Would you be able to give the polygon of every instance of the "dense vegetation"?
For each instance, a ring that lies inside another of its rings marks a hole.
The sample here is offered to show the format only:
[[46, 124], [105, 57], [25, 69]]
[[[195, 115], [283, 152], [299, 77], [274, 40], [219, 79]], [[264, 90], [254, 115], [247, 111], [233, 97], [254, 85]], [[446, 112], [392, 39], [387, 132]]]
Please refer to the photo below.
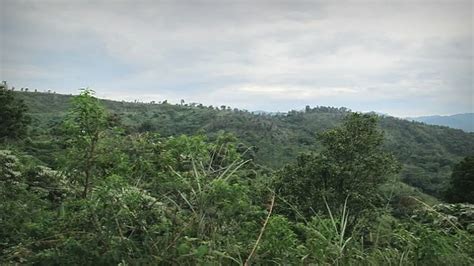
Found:
[[[308, 106], [302, 111], [292, 111], [287, 114], [254, 114], [244, 110], [234, 109], [226, 106], [214, 107], [194, 103], [174, 105], [167, 103], [133, 103], [103, 100], [103, 104], [109, 112], [111, 120], [119, 121], [126, 133], [153, 132], [165, 137], [171, 136], [205, 134], [212, 142], [221, 131], [233, 133], [242, 143], [255, 148], [251, 151], [256, 153], [254, 162], [277, 170], [288, 162], [294, 162], [300, 153], [314, 151], [321, 151], [320, 133], [340, 125], [343, 119], [350, 111], [345, 108], [319, 107], [312, 108]], [[425, 193], [438, 197], [444, 195], [448, 186], [452, 167], [466, 156], [473, 155], [474, 147], [474, 133], [467, 133], [460, 130], [408, 121], [390, 117], [379, 117], [378, 128], [384, 131], [384, 150], [393, 153], [402, 166], [400, 174], [401, 180]], [[29, 147], [34, 154], [53, 167], [59, 166], [53, 160], [56, 156], [50, 156], [51, 146], [48, 141], [53, 130], [61, 123], [70, 107], [71, 96], [46, 93], [16, 92], [19, 99], [24, 100], [30, 110], [33, 121], [31, 134], [35, 137]]]
[[454, 202], [463, 202], [474, 203], [474, 156], [464, 158], [461, 162], [454, 166], [449, 186], [446, 193], [446, 197], [449, 201]]
[[0, 125], [2, 125], [0, 128], [0, 136], [1, 140], [5, 140], [7, 138], [14, 139], [19, 138], [25, 135], [26, 133], [27, 126], [29, 122], [29, 118], [26, 114], [27, 108], [23, 101], [14, 97], [14, 93], [11, 91], [3, 89], [0, 89], [0, 106], [3, 106], [0, 110]]
[[[198, 105], [142, 104], [98, 101], [89, 90], [85, 90], [77, 97], [49, 94], [19, 93], [8, 99], [16, 108], [2, 109], [2, 115], [25, 109], [24, 99], [32, 119], [29, 134], [3, 134], [0, 151], [0, 262], [6, 263], [94, 265], [110, 264], [373, 264], [472, 265], [474, 261], [474, 209], [468, 204], [436, 205], [439, 200], [419, 192], [400, 180], [416, 185], [436, 196], [456, 188], [457, 181], [472, 178], [472, 159], [466, 159], [451, 172], [451, 166], [473, 151], [473, 135], [459, 131], [366, 114], [351, 113], [347, 110], [322, 107], [277, 116], [257, 115], [224, 107], [217, 109]], [[12, 122], [23, 125], [29, 124], [24, 113]], [[10, 130], [23, 130], [21, 125]]]

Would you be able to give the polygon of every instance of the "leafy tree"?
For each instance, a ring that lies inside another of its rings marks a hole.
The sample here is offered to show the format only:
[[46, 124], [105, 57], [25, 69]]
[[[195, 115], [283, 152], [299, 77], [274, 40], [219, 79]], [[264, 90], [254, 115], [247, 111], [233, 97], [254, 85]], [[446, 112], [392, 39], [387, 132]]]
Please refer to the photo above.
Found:
[[348, 195], [351, 201], [358, 201], [362, 204], [369, 204], [374, 203], [377, 197], [376, 188], [381, 184], [385, 182], [390, 175], [395, 173], [399, 170], [399, 166], [394, 157], [390, 154], [384, 151], [382, 147], [383, 141], [383, 133], [377, 129], [377, 117], [369, 115], [354, 113], [349, 116], [345, 121], [342, 127], [327, 131], [321, 135], [323, 144], [325, 148], [322, 154], [326, 159], [329, 164], [331, 182], [331, 186], [338, 197], [337, 202], [342, 203]]
[[0, 87], [0, 140], [11, 139], [15, 139], [20, 138], [26, 135], [27, 131], [27, 127], [30, 122], [30, 117], [26, 113], [28, 109], [23, 100], [17, 99], [14, 95], [13, 91], [8, 90], [4, 87]]
[[94, 173], [96, 173], [97, 160], [99, 144], [107, 127], [107, 118], [105, 110], [97, 98], [93, 97], [93, 91], [88, 89], [84, 89], [79, 96], [73, 98], [72, 106], [64, 123], [64, 127], [66, 136], [66, 142], [68, 146], [68, 156], [66, 164], [71, 175], [83, 185], [82, 197], [86, 198], [92, 184]]
[[309, 216], [317, 211], [326, 211], [326, 204], [333, 208], [342, 206], [348, 197], [348, 207], [350, 211], [359, 214], [366, 209], [370, 209], [378, 205], [379, 196], [377, 192], [378, 186], [384, 183], [390, 175], [397, 172], [398, 166], [393, 156], [382, 150], [383, 133], [378, 130], [376, 117], [368, 115], [354, 113], [348, 116], [341, 127], [330, 130], [320, 135], [324, 150], [319, 154], [304, 154], [299, 156], [296, 163], [286, 166], [279, 174], [277, 185], [280, 195], [303, 211], [305, 215]]
[[446, 197], [449, 201], [454, 202], [459, 202], [474, 203], [474, 156], [467, 156], [462, 161], [455, 165], [452, 174], [450, 182], [450, 186], [447, 192]]

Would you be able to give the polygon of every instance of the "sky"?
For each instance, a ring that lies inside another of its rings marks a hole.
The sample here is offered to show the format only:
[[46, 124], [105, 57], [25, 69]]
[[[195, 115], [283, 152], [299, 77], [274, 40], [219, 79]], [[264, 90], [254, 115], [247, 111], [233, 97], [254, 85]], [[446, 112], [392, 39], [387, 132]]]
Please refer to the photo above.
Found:
[[356, 111], [374, 111], [401, 117], [437, 114], [441, 115], [474, 112], [473, 57], [473, 1], [442, 0], [302, 1], [107, 1], [47, 1], [0, 0], [0, 79], [9, 81], [10, 86], [77, 94], [79, 88], [89, 87], [96, 91], [98, 97], [120, 100], [161, 101], [178, 102], [182, 100], [217, 106], [224, 105], [250, 110], [283, 111], [303, 109], [306, 105], [346, 107]]

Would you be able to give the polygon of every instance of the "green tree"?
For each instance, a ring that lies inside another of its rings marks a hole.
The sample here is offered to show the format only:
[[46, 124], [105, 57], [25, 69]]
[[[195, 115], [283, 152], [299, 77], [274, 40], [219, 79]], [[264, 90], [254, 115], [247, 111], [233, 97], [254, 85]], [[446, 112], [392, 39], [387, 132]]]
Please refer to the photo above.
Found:
[[27, 127], [30, 122], [30, 117], [26, 113], [28, 109], [23, 100], [15, 98], [13, 91], [7, 90], [7, 88], [2, 86], [0, 89], [0, 140], [11, 139], [15, 139], [20, 138], [26, 135], [27, 131]]
[[82, 197], [87, 197], [88, 192], [92, 184], [94, 174], [97, 172], [97, 158], [99, 151], [99, 143], [102, 138], [104, 133], [107, 128], [107, 118], [105, 110], [97, 98], [93, 97], [93, 91], [88, 89], [83, 89], [79, 96], [73, 98], [71, 108], [64, 123], [64, 127], [66, 136], [66, 141], [68, 148], [68, 156], [66, 164], [70, 174], [83, 185]]
[[449, 201], [454, 202], [461, 202], [474, 203], [474, 156], [467, 156], [462, 161], [455, 165], [452, 174], [450, 181], [450, 186], [447, 192], [446, 197]]
[[398, 164], [392, 155], [382, 150], [383, 134], [377, 128], [377, 118], [369, 115], [354, 113], [346, 118], [342, 126], [319, 134], [324, 150], [319, 154], [304, 154], [299, 156], [296, 163], [286, 166], [279, 174], [279, 179], [277, 183], [277, 188], [281, 196], [299, 208], [308, 216], [313, 215], [315, 211], [326, 211], [326, 203], [332, 208], [340, 208], [348, 197], [348, 209], [355, 214], [361, 214], [364, 210], [373, 208], [380, 204], [377, 190], [379, 185], [384, 183], [390, 175], [398, 171]]

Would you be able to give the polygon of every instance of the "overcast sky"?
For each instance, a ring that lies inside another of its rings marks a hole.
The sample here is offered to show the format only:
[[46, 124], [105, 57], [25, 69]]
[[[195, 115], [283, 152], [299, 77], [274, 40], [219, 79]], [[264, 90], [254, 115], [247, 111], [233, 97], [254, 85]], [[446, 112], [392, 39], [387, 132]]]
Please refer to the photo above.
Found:
[[80, 87], [91, 87], [101, 97], [122, 100], [141, 100], [198, 102], [208, 105], [226, 105], [251, 110], [282, 111], [301, 109], [306, 105], [344, 106], [357, 111], [376, 111], [402, 117], [422, 115], [473, 112], [473, 1], [439, 0], [409, 1], [243, 1], [35, 1], [0, 0], [0, 78], [19, 88], [26, 87], [42, 90], [51, 89], [61, 93], [77, 93]]

